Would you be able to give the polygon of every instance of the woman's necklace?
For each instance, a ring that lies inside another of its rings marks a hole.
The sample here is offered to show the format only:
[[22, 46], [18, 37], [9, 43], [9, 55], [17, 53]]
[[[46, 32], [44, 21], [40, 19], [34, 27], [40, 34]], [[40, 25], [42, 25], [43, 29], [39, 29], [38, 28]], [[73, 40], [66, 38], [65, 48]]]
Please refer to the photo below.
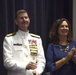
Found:
[[64, 45], [60, 45], [59, 48], [62, 52], [67, 52], [69, 48], [69, 42], [68, 44], [63, 46]]

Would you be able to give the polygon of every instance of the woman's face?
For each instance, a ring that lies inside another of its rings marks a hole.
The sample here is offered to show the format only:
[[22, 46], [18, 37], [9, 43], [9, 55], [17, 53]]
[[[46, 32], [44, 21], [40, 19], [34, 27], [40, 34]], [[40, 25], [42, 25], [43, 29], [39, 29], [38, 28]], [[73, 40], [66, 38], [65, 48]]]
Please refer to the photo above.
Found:
[[59, 36], [63, 36], [63, 37], [68, 35], [69, 31], [69, 27], [67, 22], [65, 21], [63, 21], [59, 27], [58, 31], [59, 35]]

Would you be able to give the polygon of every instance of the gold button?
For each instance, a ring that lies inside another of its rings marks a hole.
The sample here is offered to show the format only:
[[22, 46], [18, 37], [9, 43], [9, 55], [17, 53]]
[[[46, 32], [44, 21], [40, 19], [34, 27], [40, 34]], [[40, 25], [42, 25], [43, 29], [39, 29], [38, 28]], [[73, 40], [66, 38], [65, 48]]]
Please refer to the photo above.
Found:
[[28, 55], [25, 56], [28, 57]]
[[27, 46], [24, 46], [24, 48], [27, 48]]

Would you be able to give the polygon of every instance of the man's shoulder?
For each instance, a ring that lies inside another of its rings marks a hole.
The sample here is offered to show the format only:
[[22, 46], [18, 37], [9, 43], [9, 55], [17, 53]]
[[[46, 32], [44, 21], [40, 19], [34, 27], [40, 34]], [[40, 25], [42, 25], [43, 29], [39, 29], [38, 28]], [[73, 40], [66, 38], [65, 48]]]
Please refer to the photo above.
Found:
[[17, 33], [15, 32], [7, 34], [6, 33], [6, 37], [8, 37], [13, 36]]
[[36, 38], [40, 38], [40, 36], [36, 34], [30, 33], [31, 36]]

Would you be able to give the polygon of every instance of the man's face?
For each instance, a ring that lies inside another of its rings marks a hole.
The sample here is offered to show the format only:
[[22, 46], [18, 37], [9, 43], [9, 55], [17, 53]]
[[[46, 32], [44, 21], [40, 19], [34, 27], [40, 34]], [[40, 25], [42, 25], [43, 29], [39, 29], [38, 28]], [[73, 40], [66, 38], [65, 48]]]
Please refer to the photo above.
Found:
[[24, 31], [28, 30], [28, 27], [30, 23], [30, 21], [29, 17], [27, 13], [21, 13], [19, 14], [18, 15], [16, 21], [15, 19], [16, 24], [20, 30]]

